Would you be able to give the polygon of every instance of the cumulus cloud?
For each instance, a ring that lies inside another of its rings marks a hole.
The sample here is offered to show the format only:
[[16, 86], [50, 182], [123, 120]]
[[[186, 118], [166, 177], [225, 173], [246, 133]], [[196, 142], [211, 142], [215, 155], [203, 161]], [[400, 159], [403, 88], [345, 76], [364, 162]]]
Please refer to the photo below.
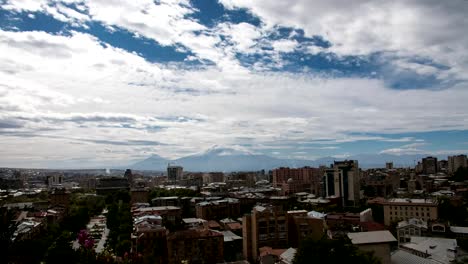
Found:
[[[283, 26], [303, 29], [307, 36], [320, 36], [329, 41], [332, 45], [325, 51], [342, 56], [351, 55], [368, 55], [374, 53], [391, 53], [395, 56], [412, 57], [416, 56], [432, 60], [439, 64], [447, 66], [449, 69], [439, 76], [443, 78], [456, 77], [464, 80], [468, 79], [467, 71], [468, 67], [467, 56], [465, 51], [468, 44], [468, 37], [465, 33], [465, 29], [468, 24], [468, 4], [464, 0], [446, 1], [427, 1], [423, 0], [405, 1], [373, 1], [365, 0], [344, 2], [338, 0], [328, 1], [320, 1], [298, 0], [281, 3], [265, 0], [256, 1], [240, 0], [222, 0], [219, 2], [229, 9], [245, 8], [260, 18], [268, 27]], [[401, 62], [397, 64], [404, 69], [409, 67], [423, 73], [434, 72], [433, 68], [415, 63], [411, 64]], [[311, 47], [310, 51], [314, 54], [325, 50], [321, 48]]]
[[[360, 141], [400, 142], [409, 144], [385, 150], [381, 153], [411, 153], [420, 151], [423, 143], [413, 137], [393, 137], [389, 135], [413, 132], [468, 129], [468, 91], [466, 82], [467, 62], [465, 53], [467, 37], [458, 25], [466, 25], [466, 18], [461, 14], [465, 7], [455, 10], [452, 5], [445, 2], [432, 6], [414, 0], [409, 4], [366, 1], [349, 3], [297, 1], [285, 4], [262, 1], [221, 0], [226, 9], [244, 8], [261, 19], [260, 25], [222, 21], [210, 28], [190, 16], [198, 11], [187, 1], [128, 1], [117, 4], [113, 1], [25, 1], [7, 0], [1, 8], [21, 12], [43, 12], [61, 21], [83, 27], [92, 20], [110, 28], [126, 30], [162, 45], [185, 49], [193, 54], [187, 60], [208, 60], [215, 63], [196, 67], [185, 67], [181, 64], [150, 62], [139, 54], [117, 48], [88, 33], [71, 30], [62, 35], [38, 31], [25, 32], [0, 30], [0, 51], [0, 70], [0, 137], [9, 139], [2, 141], [1, 156], [20, 160], [26, 148], [30, 155], [43, 156], [42, 150], [51, 145], [58, 147], [43, 154], [51, 158], [68, 156], [83, 160], [93, 157], [109, 160], [121, 160], [140, 153], [144, 144], [151, 145], [149, 152], [162, 153], [173, 158], [198, 152], [215, 144], [226, 146], [250, 145], [253, 150], [275, 150], [308, 143], [329, 144], [316, 150], [337, 150], [336, 144]], [[329, 53], [337, 56], [383, 54], [396, 70], [458, 81], [442, 89], [422, 90], [395, 90], [380, 79], [348, 76], [344, 77], [306, 72], [297, 73], [270, 71], [273, 64], [282, 65], [282, 53], [291, 53], [299, 49], [311, 54]], [[293, 35], [270, 38], [280, 26], [302, 29], [307, 37], [320, 36], [331, 43], [330, 48], [297, 42]], [[259, 55], [272, 59], [268, 63], [260, 60], [251, 68], [243, 66], [237, 55]], [[447, 11], [454, 11], [453, 16], [443, 17]], [[431, 21], [420, 18], [429, 15], [435, 20]], [[41, 137], [41, 142], [35, 142], [33, 137]], [[390, 136], [367, 136], [386, 133]], [[112, 146], [112, 153], [103, 149]], [[424, 29], [418, 21], [425, 21]], [[81, 135], [94, 135], [88, 139]]]

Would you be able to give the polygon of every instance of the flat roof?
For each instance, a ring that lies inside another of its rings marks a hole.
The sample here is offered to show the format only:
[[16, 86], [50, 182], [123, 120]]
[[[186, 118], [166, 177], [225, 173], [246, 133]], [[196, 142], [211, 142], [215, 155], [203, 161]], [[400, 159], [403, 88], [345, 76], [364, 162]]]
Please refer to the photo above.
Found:
[[457, 233], [468, 234], [468, 227], [452, 226], [451, 225], [450, 229], [453, 233]]
[[361, 232], [352, 233], [347, 234], [349, 238], [354, 245], [365, 244], [369, 244], [386, 243], [395, 242], [397, 241], [393, 235], [387, 230], [386, 230], [381, 231]]
[[432, 237], [422, 237], [412, 236], [410, 243], [400, 244], [401, 247], [410, 249], [431, 255], [428, 258], [438, 261], [440, 263], [450, 263], [453, 259], [446, 254], [450, 251], [455, 252], [457, 245], [456, 239], [452, 239]]
[[437, 204], [435, 200], [429, 199], [415, 199], [397, 198], [391, 198], [393, 199], [388, 199], [386, 203], [389, 204], [403, 204], [407, 205], [412, 204], [417, 204], [422, 205], [420, 204], [431, 205], [436, 206]]

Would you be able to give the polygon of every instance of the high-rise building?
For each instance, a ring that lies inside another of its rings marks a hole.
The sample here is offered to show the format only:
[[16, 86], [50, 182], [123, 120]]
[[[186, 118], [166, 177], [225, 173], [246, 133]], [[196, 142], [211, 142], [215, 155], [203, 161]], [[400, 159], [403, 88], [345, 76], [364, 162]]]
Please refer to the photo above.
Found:
[[130, 186], [131, 187], [133, 187], [133, 175], [131, 169], [126, 169], [125, 174], [124, 172], [124, 177], [127, 179]]
[[434, 157], [428, 156], [430, 157], [423, 158], [422, 161], [422, 172], [425, 174], [436, 174], [438, 170], [437, 165], [438, 164], [437, 159], [438, 158]]
[[468, 166], [467, 161], [467, 156], [465, 155], [458, 155], [454, 156], [449, 156], [448, 159], [448, 172], [449, 174], [453, 174], [461, 167], [466, 167]]
[[169, 182], [175, 182], [178, 180], [182, 179], [183, 171], [183, 167], [179, 166], [174, 166], [168, 165], [167, 169], [168, 179]]
[[288, 244], [288, 233], [287, 216], [286, 212], [277, 207], [271, 206], [255, 206], [250, 215], [244, 215], [242, 220], [243, 228], [242, 230], [243, 234], [243, 249], [244, 257], [250, 261], [256, 261], [259, 254], [259, 248], [266, 246], [274, 248], [287, 248]]
[[324, 175], [323, 180], [324, 196], [336, 196], [341, 198], [341, 205], [344, 206], [356, 205], [360, 199], [360, 173], [357, 160], [346, 160], [344, 161], [335, 161], [331, 169], [326, 169]]
[[386, 162], [386, 169], [388, 170], [393, 169], [393, 162]]

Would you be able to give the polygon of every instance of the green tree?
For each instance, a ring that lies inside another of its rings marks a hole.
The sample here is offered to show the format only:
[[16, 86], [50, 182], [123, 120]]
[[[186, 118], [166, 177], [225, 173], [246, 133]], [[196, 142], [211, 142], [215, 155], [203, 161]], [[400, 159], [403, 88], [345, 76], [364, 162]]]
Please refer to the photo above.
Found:
[[65, 261], [70, 264], [75, 263], [78, 258], [76, 253], [73, 249], [71, 243], [73, 239], [70, 232], [64, 231], [57, 239], [49, 248], [46, 255], [46, 264], [63, 263]]
[[372, 252], [365, 252], [361, 251], [356, 247], [350, 243], [350, 241], [343, 238], [341, 239], [332, 240], [325, 238], [317, 241], [309, 238], [302, 242], [297, 252], [293, 261], [293, 264], [328, 263], [332, 264], [351, 263], [373, 264], [377, 264], [381, 263], [379, 259], [374, 256]]
[[459, 167], [455, 173], [454, 174], [452, 178], [451, 176], [451, 180], [457, 181], [458, 182], [462, 182], [466, 180], [468, 180], [468, 168], [463, 167]]
[[7, 208], [2, 208], [1, 214], [0, 225], [0, 247], [7, 250], [11, 247], [13, 235], [17, 228], [17, 223], [13, 221], [14, 219], [14, 211], [10, 210], [5, 209]]
[[448, 221], [453, 225], [464, 225], [467, 223], [468, 213], [465, 203], [460, 206], [455, 206], [450, 200], [450, 198], [444, 197], [438, 199], [438, 205], [439, 219]]

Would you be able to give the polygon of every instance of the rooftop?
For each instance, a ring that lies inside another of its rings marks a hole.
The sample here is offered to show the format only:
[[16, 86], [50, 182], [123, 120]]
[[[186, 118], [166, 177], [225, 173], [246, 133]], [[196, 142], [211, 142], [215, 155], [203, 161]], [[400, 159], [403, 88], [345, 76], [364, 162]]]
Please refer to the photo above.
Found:
[[351, 241], [354, 245], [367, 244], [388, 243], [397, 241], [393, 235], [387, 230], [382, 231], [361, 232], [353, 233], [348, 233], [348, 236]]
[[293, 263], [293, 260], [297, 251], [297, 250], [293, 248], [290, 248], [288, 249], [280, 255], [280, 259], [285, 263], [289, 264]]
[[452, 226], [451, 225], [450, 230], [451, 232], [461, 234], [468, 234], [468, 227]]
[[[440, 263], [449, 263], [453, 260], [455, 255], [455, 251], [457, 247], [457, 243], [455, 239], [440, 238], [434, 237], [411, 237], [411, 241], [408, 243], [402, 244], [401, 247], [412, 250], [413, 250], [431, 255], [428, 258], [438, 261]], [[449, 252], [452, 252], [453, 256], [450, 256]]]
[[399, 249], [391, 253], [391, 264], [434, 264], [439, 263], [436, 261], [431, 259], [427, 259], [413, 254], [404, 250]]
[[224, 242], [229, 242], [237, 240], [242, 240], [243, 238], [237, 235], [230, 231], [220, 231], [224, 236]]
[[436, 201], [435, 201], [431, 199], [415, 199], [397, 198], [393, 198], [388, 200], [387, 199], [387, 203], [391, 203], [406, 204], [420, 204], [435, 205], [437, 204]]

